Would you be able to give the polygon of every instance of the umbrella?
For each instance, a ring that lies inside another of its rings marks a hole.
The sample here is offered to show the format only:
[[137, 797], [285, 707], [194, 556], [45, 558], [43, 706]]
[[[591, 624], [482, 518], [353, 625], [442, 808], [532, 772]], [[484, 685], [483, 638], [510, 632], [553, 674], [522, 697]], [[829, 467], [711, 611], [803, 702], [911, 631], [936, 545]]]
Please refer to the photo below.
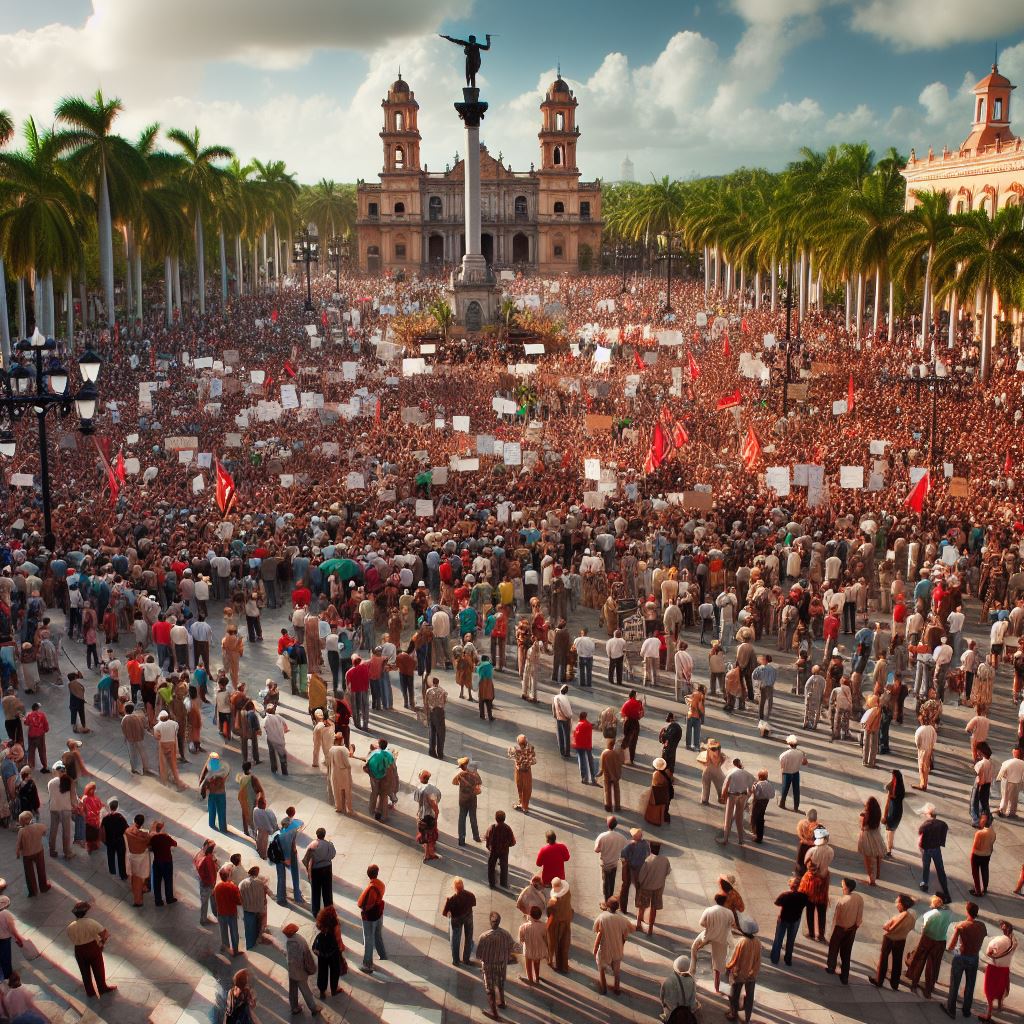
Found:
[[362, 570], [356, 562], [350, 559], [332, 558], [321, 563], [320, 568], [322, 572], [328, 575], [337, 573], [343, 581], [347, 581], [362, 576]]

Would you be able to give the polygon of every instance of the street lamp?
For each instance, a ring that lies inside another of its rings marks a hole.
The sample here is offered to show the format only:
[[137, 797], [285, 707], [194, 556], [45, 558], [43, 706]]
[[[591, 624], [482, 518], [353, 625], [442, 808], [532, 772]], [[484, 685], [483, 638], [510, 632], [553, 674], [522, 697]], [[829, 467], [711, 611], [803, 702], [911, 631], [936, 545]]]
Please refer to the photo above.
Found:
[[293, 247], [293, 263], [304, 263], [306, 268], [307, 296], [304, 309], [308, 312], [312, 312], [314, 308], [312, 300], [311, 289], [310, 264], [314, 262], [319, 263], [319, 250], [320, 246], [317, 228], [314, 223], [310, 223], [294, 242]]
[[340, 236], [335, 236], [328, 242], [328, 261], [334, 266], [336, 275], [336, 291], [340, 293], [340, 268], [343, 263], [347, 265], [350, 255], [351, 246], [348, 240]]
[[669, 231], [657, 235], [659, 244], [666, 250], [656, 258], [660, 260], [665, 260], [667, 264], [667, 286], [665, 312], [672, 312], [671, 298], [672, 266], [673, 261], [682, 258], [682, 254], [675, 252], [676, 231]]
[[905, 383], [915, 386], [917, 403], [920, 404], [921, 390], [922, 386], [928, 386], [931, 392], [931, 406], [929, 444], [929, 469], [934, 468], [936, 445], [937, 421], [937, 398], [940, 389], [954, 384], [955, 380], [946, 373], [938, 374], [938, 364], [914, 364], [910, 365], [908, 374], [900, 379]]
[[8, 423], [0, 433], [0, 456], [12, 459], [17, 449], [13, 428], [30, 410], [36, 417], [39, 438], [40, 468], [44, 523], [44, 543], [51, 550], [56, 546], [52, 526], [46, 415], [52, 409], [57, 409], [61, 418], [67, 417], [74, 407], [80, 419], [79, 430], [85, 435], [91, 434], [98, 401], [97, 381], [101, 365], [99, 357], [89, 349], [78, 361], [78, 367], [83, 383], [75, 395], [69, 392], [69, 375], [56, 356], [56, 341], [44, 336], [36, 329], [32, 337], [18, 342], [14, 349], [19, 359], [6, 371], [0, 370], [0, 381], [4, 393], [0, 395], [0, 414], [5, 414]]
[[621, 273], [621, 294], [625, 294], [626, 290], [626, 271], [627, 263], [631, 263], [637, 259], [633, 246], [626, 243], [620, 243], [615, 250], [615, 259], [619, 262]]

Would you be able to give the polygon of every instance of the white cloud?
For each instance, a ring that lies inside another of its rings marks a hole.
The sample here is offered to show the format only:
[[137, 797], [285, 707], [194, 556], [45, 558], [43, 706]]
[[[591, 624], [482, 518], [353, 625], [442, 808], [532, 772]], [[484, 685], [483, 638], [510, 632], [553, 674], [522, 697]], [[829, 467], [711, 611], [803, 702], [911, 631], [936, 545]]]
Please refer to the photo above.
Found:
[[823, 118], [823, 111], [818, 102], [808, 97], [806, 97], [797, 103], [787, 102], [778, 105], [772, 113], [783, 123], [794, 123], [804, 125], [812, 122], [819, 121]]
[[972, 0], [969, 4], [961, 0], [858, 0], [854, 5], [851, 21], [853, 27], [890, 43], [899, 50], [936, 49], [955, 43], [998, 39], [1024, 28], [1024, 6], [1017, 0]]
[[874, 112], [865, 104], [859, 104], [851, 111], [838, 113], [829, 119], [826, 125], [827, 130], [836, 136], [849, 141], [859, 140], [878, 127]]

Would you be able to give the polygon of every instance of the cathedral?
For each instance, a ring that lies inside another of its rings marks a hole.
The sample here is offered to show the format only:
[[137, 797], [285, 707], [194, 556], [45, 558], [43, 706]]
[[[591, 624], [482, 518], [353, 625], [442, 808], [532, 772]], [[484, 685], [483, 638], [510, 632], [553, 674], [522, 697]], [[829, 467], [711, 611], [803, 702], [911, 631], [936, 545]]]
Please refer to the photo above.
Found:
[[[516, 172], [481, 146], [482, 253], [493, 269], [534, 270], [544, 274], [558, 274], [596, 265], [601, 251], [601, 194], [599, 181], [581, 182], [576, 157], [580, 132], [575, 122], [577, 101], [566, 82], [559, 77], [550, 86], [541, 105], [540, 166]], [[381, 134], [384, 162], [379, 184], [360, 183], [357, 187], [358, 211], [357, 229], [359, 266], [366, 271], [439, 269], [460, 260], [465, 251], [464, 224], [464, 160], [441, 172], [428, 172], [420, 163], [421, 136], [417, 124], [419, 106], [408, 84], [400, 78], [393, 83], [383, 104], [384, 124]]]

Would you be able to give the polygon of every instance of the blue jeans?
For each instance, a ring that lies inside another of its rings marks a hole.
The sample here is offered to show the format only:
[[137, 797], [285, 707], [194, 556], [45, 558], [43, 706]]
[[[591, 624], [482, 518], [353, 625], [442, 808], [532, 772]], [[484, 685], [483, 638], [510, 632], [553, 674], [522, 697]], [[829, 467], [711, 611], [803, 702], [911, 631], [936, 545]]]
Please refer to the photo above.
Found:
[[[279, 904], [285, 904], [287, 899], [287, 879], [288, 865], [280, 862], [275, 865], [277, 872], [277, 890], [276, 899]], [[295, 902], [301, 902], [302, 898], [297, 857], [293, 857], [290, 867]]]
[[258, 944], [261, 928], [261, 914], [251, 911], [243, 911], [243, 922], [245, 941], [247, 949], [252, 949]]
[[462, 941], [462, 949], [461, 958], [463, 962], [469, 962], [473, 948], [473, 917], [471, 913], [461, 918], [452, 917], [450, 921], [450, 938], [453, 964], [460, 961], [460, 938]]
[[581, 657], [578, 658], [579, 678], [581, 687], [592, 687], [593, 657]]
[[[11, 976], [13, 970], [12, 961], [12, 946], [13, 940], [10, 936], [4, 939], [0, 939], [0, 979], [5, 979]], [[469, 933], [471, 938], [472, 924], [470, 919], [470, 928]], [[469, 948], [467, 943], [467, 958]], [[454, 939], [453, 941], [453, 951], [454, 949]]]
[[[208, 793], [207, 799], [208, 803], [208, 820], [210, 829], [218, 829], [222, 832], [226, 832], [226, 793]], [[217, 822], [219, 819], [219, 827]]]
[[232, 951], [238, 949], [239, 943], [238, 923], [237, 914], [229, 915], [219, 915], [218, 913], [217, 918], [220, 928], [221, 942], [222, 946], [229, 947]]
[[480, 838], [477, 820], [476, 808], [475, 804], [459, 806], [458, 831], [458, 841], [460, 845], [464, 845], [466, 834], [466, 822], [468, 817], [469, 821], [475, 841], [479, 842]]
[[934, 848], [921, 850], [922, 870], [921, 888], [926, 891], [928, 887], [930, 866], [934, 862], [937, 880], [945, 897], [949, 893], [948, 884], [944, 869], [942, 848]]
[[585, 783], [595, 781], [595, 770], [592, 752], [591, 748], [577, 748], [576, 753], [581, 775], [581, 781]]
[[352, 724], [363, 731], [368, 731], [369, 707], [369, 691], [363, 691], [357, 692], [353, 691], [351, 694], [352, 706]]
[[383, 959], [387, 957], [383, 942], [382, 929], [383, 917], [374, 921], [362, 920], [364, 944], [363, 964], [368, 967], [372, 966], [374, 948], [379, 958]]
[[795, 809], [799, 809], [800, 795], [800, 775], [798, 771], [791, 773], [782, 773], [782, 787], [780, 799], [780, 803], [784, 806], [788, 793], [792, 790]]
[[947, 1006], [950, 1012], [955, 1015], [957, 999], [961, 980], [963, 977], [965, 982], [962, 1012], [964, 1017], [969, 1017], [971, 1009], [979, 962], [978, 956], [967, 956], [959, 953], [955, 953], [952, 960]]
[[700, 717], [688, 717], [686, 720], [686, 731], [685, 744], [687, 748], [691, 750], [699, 750], [700, 746], [702, 723]]
[[173, 664], [172, 649], [170, 645], [164, 644], [156, 644], [156, 657], [157, 663], [161, 668], [170, 669]]
[[988, 783], [980, 785], [976, 780], [972, 787], [970, 801], [970, 815], [975, 828], [979, 827], [979, 821], [982, 814], [990, 814], [989, 797], [991, 785]]
[[556, 719], [557, 737], [560, 754], [564, 757], [568, 757], [570, 752], [570, 722]]
[[384, 709], [390, 710], [393, 706], [393, 691], [389, 672], [385, 671], [382, 675], [380, 681], [381, 702]]
[[790, 922], [778, 919], [775, 936], [770, 955], [772, 964], [778, 964], [783, 946], [783, 942], [785, 938], [785, 961], [787, 965], [791, 964], [794, 945], [799, 929], [800, 917]]

